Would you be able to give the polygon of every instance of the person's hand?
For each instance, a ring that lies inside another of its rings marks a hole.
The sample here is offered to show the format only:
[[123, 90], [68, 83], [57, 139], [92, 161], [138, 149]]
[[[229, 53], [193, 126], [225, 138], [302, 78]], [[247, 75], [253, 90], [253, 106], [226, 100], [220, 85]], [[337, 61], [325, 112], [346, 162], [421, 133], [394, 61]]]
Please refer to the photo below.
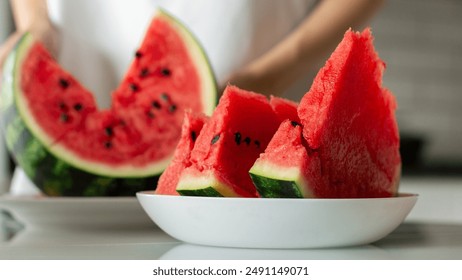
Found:
[[[36, 39], [43, 43], [53, 56], [56, 57], [58, 50], [58, 32], [51, 24], [47, 23], [40, 26], [38, 26], [27, 31], [33, 35]], [[2, 72], [4, 62], [9, 54], [15, 46], [18, 41], [25, 33], [25, 31], [16, 31], [8, 37], [6, 41], [0, 46], [0, 77]]]
[[22, 34], [18, 32], [14, 32], [0, 47], [0, 75], [2, 72], [3, 65], [8, 55], [12, 49], [15, 45], [17, 41], [18, 41]]
[[273, 95], [278, 96], [282, 95], [285, 88], [281, 86], [281, 78], [273, 77], [274, 75], [268, 71], [263, 71], [251, 65], [232, 74], [229, 78], [227, 83], [238, 87], [245, 90], [252, 91], [263, 94], [267, 96]]
[[245, 90], [252, 91], [268, 95], [271, 87], [269, 83], [257, 75], [251, 72], [244, 70], [236, 72], [229, 78], [228, 83], [236, 86], [240, 88]]

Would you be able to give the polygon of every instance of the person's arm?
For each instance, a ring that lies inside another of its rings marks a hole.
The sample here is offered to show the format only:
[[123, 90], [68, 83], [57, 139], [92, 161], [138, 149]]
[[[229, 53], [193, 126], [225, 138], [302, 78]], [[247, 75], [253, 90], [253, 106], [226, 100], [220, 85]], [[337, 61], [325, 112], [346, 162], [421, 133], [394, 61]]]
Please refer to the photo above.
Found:
[[266, 53], [252, 62], [243, 69], [237, 72], [230, 78], [229, 82], [245, 89], [252, 90], [269, 95], [282, 95], [293, 83], [311, 70], [328, 56], [340, 41], [347, 28], [358, 28], [374, 15], [384, 0], [322, 0], [311, 13], [297, 28], [282, 41]]
[[23, 31], [36, 30], [49, 27], [50, 25], [47, 9], [47, 4], [46, 0], [12, 0], [10, 1], [13, 13], [16, 29], [18, 31]]
[[57, 35], [55, 30], [49, 20], [46, 0], [11, 0], [10, 2], [12, 9], [16, 30], [0, 47], [0, 73], [2, 68], [3, 63], [11, 49], [12, 49], [18, 40], [25, 32], [29, 32], [42, 42], [50, 51], [52, 54], [56, 54], [57, 50]]

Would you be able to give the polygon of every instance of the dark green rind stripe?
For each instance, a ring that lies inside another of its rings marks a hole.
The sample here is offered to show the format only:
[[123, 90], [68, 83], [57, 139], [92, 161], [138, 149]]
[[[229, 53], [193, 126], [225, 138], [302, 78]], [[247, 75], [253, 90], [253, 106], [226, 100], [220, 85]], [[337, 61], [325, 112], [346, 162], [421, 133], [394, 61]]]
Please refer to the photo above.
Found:
[[224, 197], [212, 187], [206, 187], [206, 188], [191, 190], [177, 190], [178, 193], [183, 196], [194, 196], [213, 197]]
[[0, 99], [1, 125], [8, 149], [17, 164], [22, 167], [29, 178], [46, 194], [52, 196], [134, 196], [136, 192], [155, 189], [159, 177], [157, 175], [143, 178], [118, 178], [95, 175], [76, 168], [64, 161], [53, 156], [45, 146], [33, 136], [20, 116], [13, 101], [14, 90], [13, 77], [7, 76], [14, 72], [16, 56], [16, 51], [13, 51], [4, 67], [2, 79], [2, 86]]
[[300, 190], [300, 186], [294, 181], [281, 180], [267, 177], [260, 175], [249, 173], [253, 182], [256, 187], [257, 191], [261, 197], [268, 198], [304, 198]]

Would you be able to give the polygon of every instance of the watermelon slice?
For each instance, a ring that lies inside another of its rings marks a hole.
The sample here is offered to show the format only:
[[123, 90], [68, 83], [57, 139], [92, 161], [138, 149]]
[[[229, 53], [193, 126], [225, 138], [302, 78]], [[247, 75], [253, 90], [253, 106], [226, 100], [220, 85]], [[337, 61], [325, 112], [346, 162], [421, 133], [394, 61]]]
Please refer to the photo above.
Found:
[[182, 131], [180, 140], [176, 149], [172, 160], [160, 177], [155, 193], [157, 194], [170, 195], [179, 195], [176, 189], [178, 183], [179, 177], [183, 170], [191, 165], [190, 156], [196, 140], [208, 118], [204, 115], [198, 115], [188, 111], [186, 112], [182, 127]]
[[[293, 130], [279, 130], [284, 136], [278, 135], [274, 142], [281, 142], [280, 152], [268, 150], [256, 163], [251, 172], [262, 196], [271, 196], [275, 193], [284, 197], [293, 195], [297, 188], [304, 197], [337, 198], [387, 197], [396, 195], [400, 174], [399, 134], [395, 116], [396, 102], [392, 95], [381, 83], [384, 65], [373, 48], [371, 31], [367, 29], [361, 33], [356, 33], [350, 30], [346, 32], [344, 38], [316, 77], [310, 90], [303, 98], [297, 110], [303, 129], [303, 142]], [[277, 192], [277, 185], [284, 189], [287, 184], [284, 180], [290, 181], [291, 191], [285, 195], [283, 189]], [[287, 160], [282, 159], [291, 150], [293, 155], [287, 156]], [[285, 173], [280, 171], [288, 168], [293, 171]], [[300, 143], [305, 147], [307, 153], [303, 153]]]
[[10, 56], [4, 70], [2, 97], [3, 126], [5, 131], [7, 145], [17, 162], [36, 185], [47, 195], [132, 195], [137, 191], [154, 187], [159, 175], [167, 166], [180, 137], [182, 121], [185, 109], [211, 114], [216, 103], [216, 84], [207, 59], [197, 41], [181, 24], [165, 12], [159, 10], [154, 17], [139, 48], [134, 55], [134, 59], [120, 85], [112, 94], [112, 108], [105, 110], [99, 110], [91, 93], [57, 64], [41, 44], [28, 35], [24, 36]]
[[190, 158], [192, 165], [184, 170], [180, 176], [176, 191], [182, 195], [211, 196], [227, 196], [256, 197], [257, 193], [248, 172], [260, 153], [263, 152], [280, 123], [277, 116], [273, 110], [265, 96], [239, 89], [233, 86], [228, 86], [225, 90], [216, 109], [198, 137]]
[[[310, 158], [303, 142], [302, 126], [297, 122], [286, 119], [281, 125], [271, 140], [266, 149], [255, 162], [249, 172], [252, 179], [261, 197], [272, 198], [284, 197], [285, 198], [294, 198], [311, 197], [313, 196], [305, 178], [309, 176], [306, 172], [308, 170]], [[312, 177], [316, 174], [310, 174]]]

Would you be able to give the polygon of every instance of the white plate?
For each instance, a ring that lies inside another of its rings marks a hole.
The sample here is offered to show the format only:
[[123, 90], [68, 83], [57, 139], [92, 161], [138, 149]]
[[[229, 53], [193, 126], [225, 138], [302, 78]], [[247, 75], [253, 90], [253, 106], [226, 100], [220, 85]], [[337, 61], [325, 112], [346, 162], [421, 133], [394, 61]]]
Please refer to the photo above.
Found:
[[32, 197], [4, 196], [0, 198], [0, 209], [4, 209], [10, 212], [16, 220], [22, 223], [29, 229], [51, 230], [56, 229], [77, 229], [82, 230], [100, 228], [128, 228], [133, 227], [148, 226], [152, 227], [152, 223], [146, 215], [135, 197], [93, 197], [89, 198], [73, 197], [48, 197], [38, 196]]
[[411, 194], [402, 194], [398, 197], [388, 198], [356, 199], [274, 199], [252, 198], [220, 198], [175, 196], [157, 195], [152, 192], [138, 192], [137, 197], [144, 209], [153, 221], [168, 234], [177, 239], [190, 243], [215, 246], [251, 248], [317, 248], [351, 246], [368, 244], [383, 238], [395, 229], [405, 218], [416, 203], [417, 195]]

